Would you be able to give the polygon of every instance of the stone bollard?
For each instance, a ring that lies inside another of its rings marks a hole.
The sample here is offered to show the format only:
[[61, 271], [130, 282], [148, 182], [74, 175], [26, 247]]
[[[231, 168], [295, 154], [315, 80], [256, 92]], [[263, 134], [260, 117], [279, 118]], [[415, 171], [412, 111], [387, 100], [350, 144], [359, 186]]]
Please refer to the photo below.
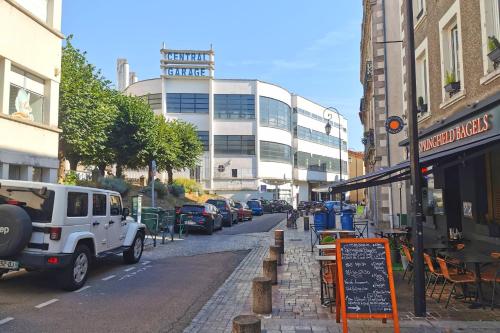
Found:
[[310, 226], [309, 217], [310, 216], [304, 216], [303, 220], [304, 230], [304, 231], [308, 231]]
[[252, 290], [253, 294], [252, 307], [254, 313], [261, 314], [270, 314], [272, 311], [272, 292], [271, 279], [264, 277], [258, 277], [253, 279], [252, 284]]
[[275, 245], [271, 245], [269, 249], [269, 258], [277, 261], [277, 265], [280, 266], [282, 265], [282, 258], [280, 250], [280, 247]]
[[261, 320], [257, 316], [253, 315], [240, 315], [233, 318], [233, 324], [232, 333], [261, 333]]
[[276, 286], [277, 282], [277, 260], [267, 258], [263, 260], [263, 273], [264, 277], [271, 279], [271, 284]]
[[275, 245], [280, 247], [280, 253], [283, 254], [284, 254], [284, 231], [282, 230], [275, 230]]

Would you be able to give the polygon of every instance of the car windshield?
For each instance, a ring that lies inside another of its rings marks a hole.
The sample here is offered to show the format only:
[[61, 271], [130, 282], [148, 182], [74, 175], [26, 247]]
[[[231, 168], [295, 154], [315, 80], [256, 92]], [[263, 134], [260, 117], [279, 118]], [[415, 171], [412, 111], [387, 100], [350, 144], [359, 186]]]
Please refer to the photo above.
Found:
[[192, 205], [184, 205], [181, 209], [181, 213], [199, 213], [203, 212], [204, 208], [204, 206]]
[[209, 203], [217, 207], [218, 208], [225, 208], [226, 206], [226, 202], [223, 200], [208, 200], [207, 203]]
[[38, 189], [27, 188], [9, 187], [2, 186], [0, 189], [0, 204], [6, 204], [15, 205], [22, 208], [30, 217], [32, 222], [36, 222], [51, 223], [52, 217], [54, 202], [55, 192], [50, 190], [45, 191], [45, 192]]
[[238, 202], [233, 205], [237, 208], [243, 208], [242, 204]]
[[247, 204], [250, 208], [259, 208], [260, 206], [259, 202], [257, 201], [248, 201]]

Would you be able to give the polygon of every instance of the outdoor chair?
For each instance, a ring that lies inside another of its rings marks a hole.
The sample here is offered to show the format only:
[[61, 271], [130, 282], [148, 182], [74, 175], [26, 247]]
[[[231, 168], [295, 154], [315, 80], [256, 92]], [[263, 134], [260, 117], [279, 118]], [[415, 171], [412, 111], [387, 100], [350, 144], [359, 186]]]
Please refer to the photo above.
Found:
[[475, 274], [467, 271], [462, 274], [452, 274], [448, 268], [448, 264], [445, 260], [441, 258], [437, 258], [438, 263], [445, 280], [439, 296], [438, 302], [439, 302], [443, 293], [446, 283], [449, 282], [453, 285], [452, 286], [446, 302], [445, 308], [447, 308], [449, 304], [452, 294], [454, 294], [456, 290], [456, 285], [459, 284], [463, 286], [464, 294], [463, 293], [464, 298], [466, 297], [465, 288], [466, 284], [475, 284], [476, 280]]
[[409, 277], [408, 284], [410, 283], [412, 278], [413, 272], [414, 263], [413, 262], [413, 258], [411, 253], [409, 249], [406, 245], [401, 245], [404, 253], [408, 261], [408, 264], [406, 268], [405, 269], [403, 276], [403, 280], [404, 280], [407, 273], [409, 272]]
[[[481, 280], [492, 284], [491, 310], [493, 310], [495, 305], [495, 298], [496, 284], [500, 282], [500, 266], [496, 265], [493, 265], [488, 269], [481, 273]], [[491, 255], [493, 258], [500, 259], [500, 253], [492, 252]]]
[[335, 301], [336, 290], [337, 266], [336, 262], [329, 262], [324, 264], [322, 277], [322, 281], [325, 287], [327, 294], [328, 299], [327, 301], [330, 308], [330, 312], [333, 313], [333, 305]]
[[436, 285], [439, 279], [443, 278], [443, 274], [439, 271], [441, 270], [435, 268], [432, 260], [430, 256], [426, 253], [423, 254], [424, 260], [428, 267], [429, 271], [428, 281], [425, 289], [426, 293], [432, 281], [432, 278], [434, 278], [434, 281], [432, 290], [430, 295], [431, 299], [435, 289]]

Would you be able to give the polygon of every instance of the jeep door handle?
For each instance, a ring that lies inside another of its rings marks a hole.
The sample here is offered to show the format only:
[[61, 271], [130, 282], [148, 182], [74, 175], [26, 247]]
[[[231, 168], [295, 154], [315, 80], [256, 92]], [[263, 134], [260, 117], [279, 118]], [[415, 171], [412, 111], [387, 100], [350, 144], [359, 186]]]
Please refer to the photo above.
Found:
[[94, 222], [91, 224], [94, 226], [100, 225], [100, 222], [96, 222], [98, 221]]
[[109, 221], [109, 223], [110, 225], [116, 223], [113, 221]]

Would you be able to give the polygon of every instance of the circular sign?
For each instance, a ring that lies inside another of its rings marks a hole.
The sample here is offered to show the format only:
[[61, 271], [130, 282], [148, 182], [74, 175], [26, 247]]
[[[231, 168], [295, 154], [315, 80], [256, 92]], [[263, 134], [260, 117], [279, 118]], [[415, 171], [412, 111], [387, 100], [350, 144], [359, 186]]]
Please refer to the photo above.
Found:
[[386, 119], [385, 126], [388, 133], [393, 134], [399, 133], [404, 127], [404, 123], [402, 118], [398, 116], [392, 116]]
[[223, 165], [219, 165], [217, 170], [219, 171], [217, 172], [224, 172], [225, 170], [225, 166]]

